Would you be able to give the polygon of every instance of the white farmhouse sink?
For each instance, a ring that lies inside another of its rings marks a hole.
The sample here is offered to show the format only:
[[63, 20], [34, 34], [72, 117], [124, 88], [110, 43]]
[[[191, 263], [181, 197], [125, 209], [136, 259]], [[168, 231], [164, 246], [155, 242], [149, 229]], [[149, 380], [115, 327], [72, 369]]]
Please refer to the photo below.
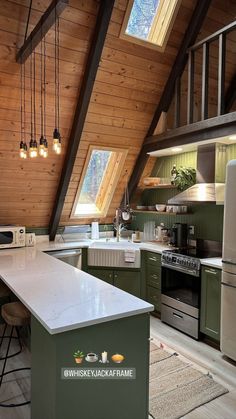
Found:
[[[126, 241], [122, 241], [118, 242], [112, 241], [104, 242], [98, 241], [91, 244], [88, 249], [88, 265], [91, 266], [117, 267], [128, 268], [140, 268], [140, 253], [139, 246], [131, 242]], [[134, 262], [125, 262], [125, 250], [131, 250], [135, 252], [135, 258]]]

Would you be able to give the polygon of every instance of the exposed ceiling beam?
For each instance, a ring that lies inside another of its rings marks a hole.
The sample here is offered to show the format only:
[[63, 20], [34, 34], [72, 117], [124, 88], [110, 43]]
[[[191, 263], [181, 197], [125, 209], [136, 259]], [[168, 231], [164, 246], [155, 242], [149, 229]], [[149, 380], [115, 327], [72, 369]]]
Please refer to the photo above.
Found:
[[54, 240], [61, 216], [66, 195], [70, 181], [82, 134], [85, 120], [98, 68], [105, 40], [112, 12], [115, 0], [101, 0], [94, 31], [89, 52], [83, 79], [77, 104], [65, 158], [60, 180], [49, 226], [49, 234], [50, 240]]
[[225, 112], [230, 112], [230, 109], [231, 111], [233, 105], [236, 100], [236, 74], [235, 74], [227, 90], [226, 96], [225, 99]]
[[155, 135], [148, 137], [146, 143], [145, 148], [147, 152], [162, 150], [168, 148], [179, 146], [205, 140], [218, 138], [230, 135], [236, 133], [236, 112], [232, 112], [227, 114], [215, 117], [171, 130], [159, 135]]
[[[131, 176], [128, 187], [130, 196], [132, 195], [136, 188], [142, 173], [143, 165], [145, 166], [148, 156], [144, 155], [146, 139], [151, 136], [154, 132], [162, 112], [167, 112], [169, 108], [175, 89], [175, 82], [182, 74], [186, 65], [188, 56], [187, 53], [189, 47], [194, 44], [198, 35], [205, 17], [206, 17], [208, 9], [211, 3], [211, 0], [206, 0], [202, 1], [197, 1], [196, 6], [194, 10], [176, 58], [158, 105], [148, 131], [138, 158], [135, 165], [134, 170]], [[141, 154], [145, 161], [144, 163], [140, 164]]]
[[23, 64], [42, 40], [49, 30], [54, 24], [56, 20], [56, 17], [60, 16], [61, 14], [69, 3], [69, 0], [53, 0], [46, 11], [41, 17], [37, 24], [24, 43], [18, 52], [16, 56], [16, 61]]

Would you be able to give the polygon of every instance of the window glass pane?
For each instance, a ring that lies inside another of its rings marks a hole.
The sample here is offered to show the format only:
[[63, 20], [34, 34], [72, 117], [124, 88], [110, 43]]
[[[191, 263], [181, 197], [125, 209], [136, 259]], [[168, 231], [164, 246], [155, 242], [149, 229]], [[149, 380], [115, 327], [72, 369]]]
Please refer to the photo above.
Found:
[[159, 0], [134, 0], [134, 1], [130, 16], [126, 30], [126, 34], [140, 38], [144, 40], [147, 40], [154, 18], [156, 14], [159, 3]]
[[104, 174], [109, 163], [110, 156], [112, 155], [112, 152], [108, 150], [93, 150], [88, 165], [79, 197], [75, 213], [78, 214], [90, 214], [99, 212], [99, 208], [96, 207], [96, 200], [103, 180]]

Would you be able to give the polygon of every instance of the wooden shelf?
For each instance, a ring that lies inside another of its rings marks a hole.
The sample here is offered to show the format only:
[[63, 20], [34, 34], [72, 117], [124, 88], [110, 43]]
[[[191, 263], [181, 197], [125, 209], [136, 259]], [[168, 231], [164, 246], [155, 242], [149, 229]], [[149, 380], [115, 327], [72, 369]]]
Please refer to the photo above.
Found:
[[174, 189], [178, 188], [174, 185], [170, 184], [160, 184], [156, 186], [143, 185], [138, 187], [138, 189], [144, 190], [147, 189]]
[[164, 211], [166, 212], [162, 212], [147, 210], [135, 210], [135, 209], [132, 211], [140, 213], [147, 213], [159, 215], [170, 215], [174, 216], [179, 215], [191, 215], [191, 214], [187, 212], [183, 213], [168, 212]]

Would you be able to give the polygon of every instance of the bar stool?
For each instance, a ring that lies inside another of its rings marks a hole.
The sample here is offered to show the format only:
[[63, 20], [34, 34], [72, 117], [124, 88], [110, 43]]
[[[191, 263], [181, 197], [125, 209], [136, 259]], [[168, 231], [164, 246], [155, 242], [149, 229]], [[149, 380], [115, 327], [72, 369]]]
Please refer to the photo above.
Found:
[[[6, 365], [7, 363], [7, 359], [18, 354], [22, 351], [22, 345], [19, 332], [19, 327], [26, 326], [30, 326], [30, 320], [31, 316], [29, 310], [20, 302], [19, 301], [15, 302], [7, 303], [2, 306], [1, 313], [3, 318], [5, 322], [5, 326], [3, 335], [0, 344], [0, 349], [4, 338], [7, 326], [11, 326], [9, 339], [7, 349], [5, 356], [0, 359], [4, 359], [3, 367], [0, 376], [0, 388], [1, 388], [3, 377], [11, 373], [18, 371], [26, 370], [30, 370], [30, 367], [23, 368], [19, 368], [15, 369], [5, 372]], [[13, 336], [14, 329], [16, 331], [17, 337], [19, 344], [20, 350], [12, 355], [9, 355], [9, 352]], [[30, 403], [30, 401], [20, 403], [16, 404], [6, 404], [0, 403], [0, 407], [17, 407], [25, 405]]]

